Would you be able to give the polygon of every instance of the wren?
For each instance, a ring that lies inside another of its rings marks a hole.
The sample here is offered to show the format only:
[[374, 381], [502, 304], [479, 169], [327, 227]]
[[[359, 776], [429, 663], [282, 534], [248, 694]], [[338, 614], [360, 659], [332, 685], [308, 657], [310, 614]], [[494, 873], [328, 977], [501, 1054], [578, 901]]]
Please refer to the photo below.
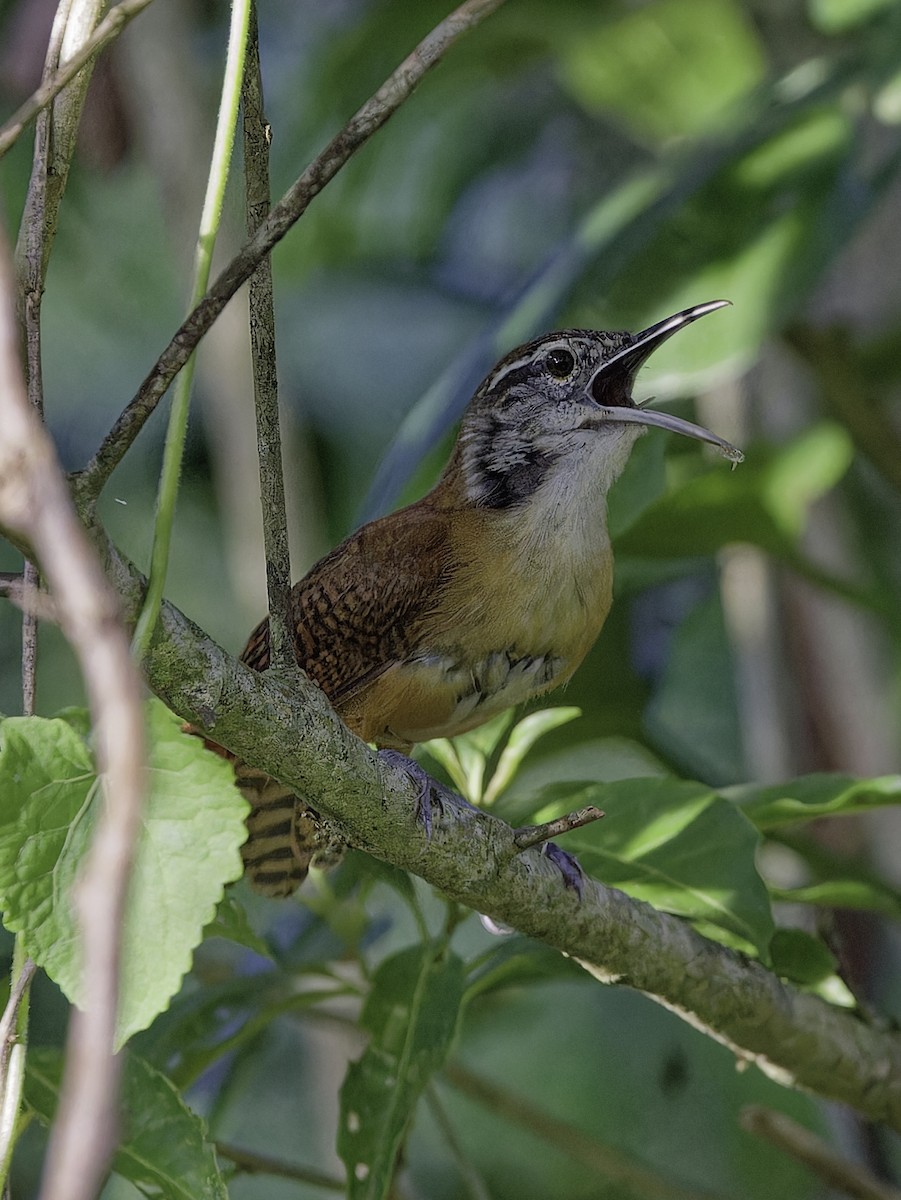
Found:
[[[434, 488], [414, 504], [365, 525], [315, 565], [293, 589], [291, 612], [297, 661], [354, 733], [377, 747], [406, 752], [418, 742], [465, 733], [504, 710], [566, 684], [597, 639], [612, 603], [613, 559], [606, 518], [608, 491], [622, 472], [635, 441], [653, 425], [716, 445], [734, 464], [742, 460], [741, 452], [709, 431], [671, 415], [636, 406], [631, 394], [636, 375], [651, 353], [677, 331], [728, 303], [715, 301], [684, 310], [638, 334], [571, 329], [544, 335], [510, 352], [488, 374], [468, 404], [449, 461]], [[295, 891], [315, 858], [328, 852], [314, 811], [287, 788], [247, 764], [237, 765], [237, 782], [252, 805], [243, 855], [251, 885], [268, 896], [285, 896]], [[254, 630], [241, 659], [261, 672], [269, 666], [268, 620]]]

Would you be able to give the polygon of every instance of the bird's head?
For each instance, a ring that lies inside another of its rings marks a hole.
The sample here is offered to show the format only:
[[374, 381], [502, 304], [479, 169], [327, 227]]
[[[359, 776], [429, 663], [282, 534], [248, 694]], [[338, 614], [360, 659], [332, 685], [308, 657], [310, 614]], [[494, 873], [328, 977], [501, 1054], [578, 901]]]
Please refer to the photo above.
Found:
[[636, 440], [652, 425], [716, 445], [734, 464], [742, 460], [741, 452], [709, 431], [675, 416], [638, 406], [631, 396], [636, 375], [651, 353], [678, 330], [729, 303], [715, 300], [683, 311], [637, 334], [571, 329], [548, 334], [517, 348], [500, 361], [478, 388], [463, 417], [458, 444], [458, 459], [469, 499], [485, 508], [510, 508], [525, 502], [556, 472], [577, 470], [580, 475], [594, 472], [597, 484], [605, 492], [619, 475]]

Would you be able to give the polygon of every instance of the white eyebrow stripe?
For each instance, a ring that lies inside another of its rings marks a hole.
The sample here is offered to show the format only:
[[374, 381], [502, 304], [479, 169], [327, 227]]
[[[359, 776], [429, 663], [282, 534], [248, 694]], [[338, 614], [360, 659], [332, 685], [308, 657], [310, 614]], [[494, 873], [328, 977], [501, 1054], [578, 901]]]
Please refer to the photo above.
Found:
[[558, 348], [568, 350], [577, 348], [584, 351], [589, 343], [584, 339], [576, 339], [569, 337], [562, 337], [552, 342], [545, 342], [528, 353], [507, 364], [502, 371], [491, 378], [490, 387], [493, 390], [510, 374], [546, 356], [550, 351]]

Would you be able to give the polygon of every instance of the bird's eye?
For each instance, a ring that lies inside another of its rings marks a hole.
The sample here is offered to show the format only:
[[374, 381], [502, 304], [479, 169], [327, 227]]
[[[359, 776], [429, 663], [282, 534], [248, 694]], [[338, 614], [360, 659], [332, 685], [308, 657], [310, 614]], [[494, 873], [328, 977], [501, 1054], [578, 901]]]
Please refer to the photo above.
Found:
[[575, 368], [575, 356], [569, 351], [562, 348], [557, 348], [552, 350], [547, 354], [545, 364], [549, 372], [557, 378], [562, 379], [570, 375]]

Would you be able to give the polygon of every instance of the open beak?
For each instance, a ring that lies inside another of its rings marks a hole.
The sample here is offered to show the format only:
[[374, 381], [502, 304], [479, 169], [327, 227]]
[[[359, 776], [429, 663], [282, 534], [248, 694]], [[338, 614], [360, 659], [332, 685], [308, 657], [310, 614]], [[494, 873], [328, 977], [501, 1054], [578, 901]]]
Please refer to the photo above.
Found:
[[637, 335], [629, 346], [624, 347], [604, 363], [592, 378], [588, 388], [592, 398], [600, 407], [600, 414], [605, 420], [659, 427], [714, 445], [735, 465], [744, 459], [742, 451], [702, 427], [667, 413], [636, 407], [631, 400], [631, 388], [637, 373], [652, 353], [674, 333], [707, 314], [729, 305], [730, 301], [718, 300], [695, 306], [680, 312], [653, 325]]

